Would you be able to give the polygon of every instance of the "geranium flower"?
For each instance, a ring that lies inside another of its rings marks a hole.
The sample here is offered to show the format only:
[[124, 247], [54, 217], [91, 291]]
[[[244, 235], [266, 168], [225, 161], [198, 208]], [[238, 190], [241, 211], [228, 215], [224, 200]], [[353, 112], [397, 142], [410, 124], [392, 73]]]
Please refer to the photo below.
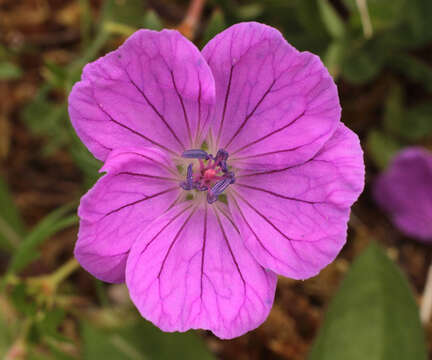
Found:
[[318, 57], [308, 52], [300, 52], [287, 43], [277, 30], [259, 23], [241, 23], [229, 28], [210, 41], [202, 52], [176, 31], [166, 30], [159, 32], [141, 30], [132, 35], [119, 49], [86, 66], [81, 81], [75, 85], [69, 99], [71, 120], [78, 135], [95, 157], [105, 162], [101, 171], [107, 172], [82, 199], [79, 211], [81, 221], [75, 255], [84, 268], [96, 277], [107, 282], [126, 282], [132, 300], [142, 315], [164, 331], [182, 331], [199, 328], [208, 329], [221, 338], [233, 338], [259, 326], [266, 318], [272, 306], [278, 274], [297, 279], [305, 279], [315, 275], [335, 258], [345, 242], [350, 207], [362, 190], [365, 173], [358, 137], [340, 122], [340, 108], [336, 86]]
[[378, 204], [384, 211], [388, 213], [392, 221], [401, 232], [424, 242], [432, 242], [432, 153], [420, 147], [409, 147], [399, 152], [394, 158], [389, 168], [382, 174], [377, 179], [374, 185], [374, 197]]

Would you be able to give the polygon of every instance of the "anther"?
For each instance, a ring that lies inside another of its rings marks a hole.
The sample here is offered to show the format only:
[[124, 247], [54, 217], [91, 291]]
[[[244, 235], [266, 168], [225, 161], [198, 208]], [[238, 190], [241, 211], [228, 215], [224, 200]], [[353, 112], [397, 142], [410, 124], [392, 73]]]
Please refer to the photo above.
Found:
[[214, 160], [218, 166], [221, 162], [226, 162], [226, 159], [227, 161], [229, 155], [227, 151], [223, 149], [219, 149], [214, 159]]
[[227, 161], [229, 155], [227, 151], [223, 149], [219, 149], [215, 156], [209, 154], [203, 150], [199, 149], [191, 149], [183, 152], [182, 157], [192, 159], [197, 159], [199, 162], [199, 168], [195, 174], [193, 172], [193, 165], [190, 163], [187, 169], [186, 181], [181, 183], [180, 185], [183, 189], [188, 190], [207, 191], [207, 200], [210, 204], [217, 201], [219, 195], [220, 195], [227, 189], [229, 185], [235, 183], [235, 178], [234, 173], [228, 170]]
[[203, 150], [199, 149], [192, 149], [188, 150], [185, 150], [182, 155], [183, 158], [200, 159], [208, 160], [210, 157], [208, 153]]
[[193, 164], [189, 164], [187, 170], [187, 172], [186, 181], [181, 183], [180, 186], [185, 190], [190, 190], [194, 188], [193, 179], [193, 169], [192, 171]]

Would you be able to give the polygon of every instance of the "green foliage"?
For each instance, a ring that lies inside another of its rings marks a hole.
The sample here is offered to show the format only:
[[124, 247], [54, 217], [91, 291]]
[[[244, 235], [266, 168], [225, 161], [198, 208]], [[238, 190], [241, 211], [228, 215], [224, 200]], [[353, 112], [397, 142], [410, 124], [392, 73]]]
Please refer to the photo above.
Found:
[[145, 28], [153, 30], [158, 30], [158, 31], [163, 29], [163, 25], [161, 20], [155, 11], [151, 10], [148, 10], [145, 14], [143, 20], [142, 27]]
[[147, 359], [156, 360], [184, 359], [193, 360], [213, 360], [214, 358], [196, 334], [192, 333], [174, 333], [170, 334], [164, 333], [149, 323], [142, 320], [124, 327], [106, 328], [97, 327], [87, 321], [82, 324], [82, 330], [84, 345], [84, 360], [100, 359], [113, 360], [143, 360]]
[[9, 264], [8, 270], [8, 274], [17, 272], [21, 270], [30, 263], [36, 260], [39, 256], [38, 247], [45, 241], [58, 232], [72, 225], [77, 224], [78, 218], [75, 214], [69, 215], [70, 211], [75, 208], [75, 204], [71, 205], [69, 204], [55, 210], [38, 223], [28, 234], [23, 240], [15, 251]]
[[384, 125], [385, 129], [388, 133], [408, 142], [411, 142], [425, 138], [432, 135], [432, 102], [423, 102], [409, 108], [406, 108], [405, 101], [405, 95], [401, 86], [395, 83], [389, 94], [386, 105], [386, 110], [384, 116]]
[[340, 16], [334, 8], [329, 2], [328, 0], [322, 0], [318, 1], [318, 5], [320, 12], [321, 17], [325, 25], [328, 32], [332, 37], [337, 39], [342, 38], [346, 35], [346, 30], [344, 22]]
[[225, 18], [223, 12], [219, 9], [215, 9], [212, 14], [209, 20], [208, 24], [204, 33], [202, 42], [203, 46], [209, 42], [213, 37], [226, 28], [226, 23]]
[[366, 143], [366, 149], [369, 156], [373, 161], [377, 167], [381, 169], [385, 169], [388, 165], [395, 154], [401, 149], [401, 145], [393, 138], [378, 130], [371, 130], [368, 135]]
[[432, 94], [432, 67], [428, 65], [422, 61], [413, 56], [409, 54], [398, 54], [392, 61], [391, 66], [399, 72], [406, 76], [409, 80], [422, 86]]
[[18, 79], [22, 76], [22, 72], [21, 68], [17, 65], [9, 61], [1, 61], [0, 59], [0, 80], [13, 80]]
[[393, 28], [402, 22], [405, 17], [405, 12], [409, 1], [405, 0], [394, 0], [390, 1], [374, 0], [366, 0], [362, 1], [354, 0], [344, 0], [344, 3], [350, 11], [351, 15], [351, 19], [350, 20], [353, 27], [360, 29], [362, 28], [361, 12], [358, 5], [361, 1], [365, 3], [369, 14], [372, 26], [375, 32], [379, 32]]
[[238, 18], [242, 21], [245, 21], [252, 20], [256, 18], [261, 15], [263, 11], [263, 7], [262, 4], [258, 3], [253, 3], [255, 4], [242, 5], [237, 7], [236, 14]]
[[59, 341], [69, 341], [65, 337], [60, 334], [58, 330], [61, 324], [64, 319], [66, 314], [64, 310], [60, 308], [53, 308], [48, 311], [41, 313], [35, 325], [39, 334], [43, 334], [43, 336], [58, 340]]
[[356, 259], [329, 307], [322, 327], [310, 354], [308, 360], [362, 360], [366, 359], [371, 360], [426, 360], [426, 350], [423, 333], [419, 319], [418, 308], [406, 279], [395, 265], [376, 244], [371, 244], [367, 250]]
[[5, 306], [5, 300], [2, 296], [1, 300], [2, 306], [0, 310], [0, 358], [4, 359], [7, 352], [16, 335], [16, 330], [17, 324], [10, 321], [10, 318], [8, 321], [8, 310]]
[[[49, 98], [50, 92], [53, 88], [52, 85], [46, 84], [38, 92], [34, 99], [22, 109], [21, 116], [27, 125], [35, 134], [45, 136], [50, 139], [43, 151], [47, 154], [51, 154], [60, 148], [68, 144], [70, 137], [68, 133], [68, 117], [67, 108], [65, 103], [61, 104], [53, 103]], [[51, 79], [54, 83], [61, 80]]]
[[329, 71], [329, 73], [336, 79], [339, 75], [341, 70], [340, 66], [341, 66], [342, 59], [344, 55], [344, 49], [345, 45], [343, 41], [335, 40], [330, 44], [325, 53], [322, 60], [325, 65]]
[[2, 250], [11, 251], [18, 246], [25, 231], [24, 225], [20, 215], [14, 203], [7, 185], [1, 177], [0, 179], [0, 205], [1, 203], [0, 212], [0, 247]]

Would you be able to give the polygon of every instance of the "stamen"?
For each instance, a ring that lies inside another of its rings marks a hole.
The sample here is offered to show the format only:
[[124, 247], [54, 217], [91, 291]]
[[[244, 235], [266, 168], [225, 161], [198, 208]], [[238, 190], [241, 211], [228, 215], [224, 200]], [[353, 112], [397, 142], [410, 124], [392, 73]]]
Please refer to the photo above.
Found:
[[203, 159], [207, 160], [210, 158], [208, 154], [204, 150], [198, 149], [191, 149], [183, 152], [182, 157], [184, 158], [199, 159]]
[[229, 178], [225, 178], [225, 179], [218, 181], [208, 192], [207, 196], [207, 200], [210, 204], [216, 201], [219, 195], [230, 185], [232, 180]]
[[193, 172], [192, 167], [193, 169], [193, 164], [189, 164], [187, 170], [187, 172], [186, 181], [181, 183], [180, 185], [183, 189], [188, 190], [190, 190], [194, 188], [193, 183]]
[[223, 149], [219, 149], [214, 160], [218, 165], [221, 161], [225, 161], [227, 160], [229, 155], [227, 151]]
[[193, 164], [189, 164], [187, 170], [186, 181], [181, 183], [180, 186], [185, 190], [208, 191], [207, 196], [207, 200], [210, 204], [218, 200], [218, 196], [222, 194], [227, 189], [229, 185], [235, 182], [235, 178], [234, 173], [228, 170], [227, 160], [229, 155], [227, 151], [223, 149], [219, 149], [215, 157], [205, 151], [200, 149], [191, 149], [183, 152], [182, 157], [192, 159], [197, 159], [199, 162], [199, 170], [194, 175], [193, 170]]

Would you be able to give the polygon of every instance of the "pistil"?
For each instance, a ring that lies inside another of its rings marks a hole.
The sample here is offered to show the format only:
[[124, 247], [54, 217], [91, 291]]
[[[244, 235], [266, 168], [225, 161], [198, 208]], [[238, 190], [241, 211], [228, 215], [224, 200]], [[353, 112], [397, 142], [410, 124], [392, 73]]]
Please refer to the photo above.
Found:
[[182, 158], [197, 159], [199, 163], [199, 169], [195, 174], [193, 170], [193, 163], [189, 164], [187, 169], [186, 180], [179, 185], [185, 190], [207, 191], [207, 200], [210, 204], [217, 201], [219, 195], [220, 195], [227, 189], [229, 185], [235, 182], [235, 178], [234, 173], [228, 170], [227, 160], [229, 155], [228, 152], [223, 149], [219, 149], [216, 156], [209, 154], [203, 150], [199, 149], [193, 149], [187, 150], [182, 154]]

